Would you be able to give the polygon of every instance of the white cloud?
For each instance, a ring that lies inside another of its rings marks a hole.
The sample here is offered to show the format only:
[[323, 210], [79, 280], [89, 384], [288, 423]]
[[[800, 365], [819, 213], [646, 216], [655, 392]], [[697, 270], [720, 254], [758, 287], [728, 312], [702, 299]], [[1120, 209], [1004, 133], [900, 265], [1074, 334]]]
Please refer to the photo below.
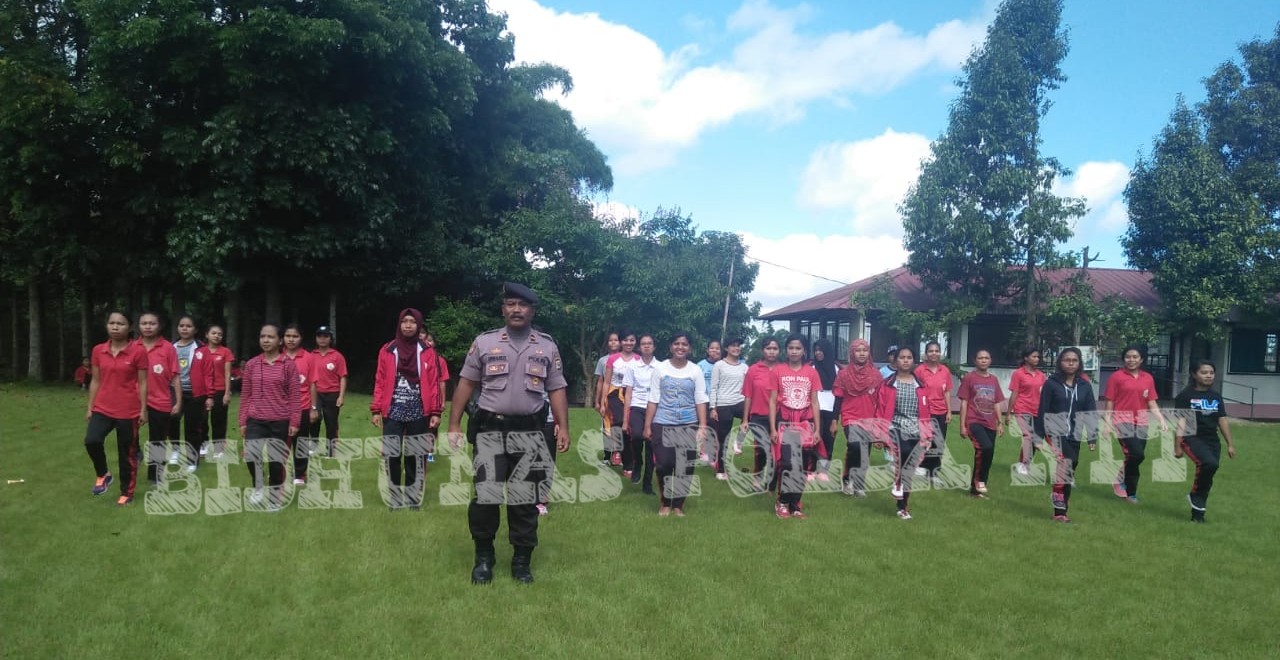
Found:
[[928, 155], [930, 141], [922, 135], [911, 133], [899, 133], [889, 129], [880, 135], [863, 141], [823, 145], [812, 154], [804, 172], [797, 200], [801, 206], [819, 211], [834, 210], [850, 212], [852, 228], [859, 233], [901, 235], [901, 222], [897, 207], [912, 184], [918, 179], [921, 161]]
[[508, 27], [515, 36], [517, 61], [548, 62], [567, 68], [574, 78], [574, 91], [566, 97], [556, 97], [612, 158], [616, 172], [626, 174], [665, 166], [704, 132], [742, 116], [758, 115], [782, 122], [800, 119], [807, 104], [821, 99], [841, 104], [848, 95], [885, 93], [927, 68], [954, 70], [983, 37], [987, 17], [943, 22], [924, 34], [910, 33], [890, 21], [865, 30], [801, 31], [802, 25], [817, 16], [810, 8], [781, 9], [761, 0], [747, 1], [727, 21], [728, 36], [737, 43], [728, 59], [696, 65], [702, 51], [694, 43], [667, 53], [646, 35], [592, 13], [557, 12], [530, 0], [490, 0], [490, 9], [508, 14]]
[[640, 218], [641, 214], [637, 207], [614, 201], [593, 201], [591, 204], [594, 217], [600, 220], [612, 220], [617, 221], [632, 220], [636, 220]]
[[747, 246], [749, 257], [772, 263], [761, 263], [752, 298], [761, 302], [763, 311], [767, 312], [839, 287], [839, 282], [850, 283], [902, 265], [908, 257], [899, 238], [883, 235], [874, 237], [845, 235], [792, 234], [778, 238], [766, 238], [745, 232], [743, 239]]
[[1116, 161], [1089, 161], [1078, 166], [1071, 177], [1062, 178], [1055, 182], [1054, 192], [1059, 195], [1084, 198], [1089, 209], [1088, 213], [1077, 221], [1077, 236], [1087, 231], [1113, 234], [1122, 232], [1128, 224], [1128, 212], [1122, 196], [1129, 180], [1130, 166]]

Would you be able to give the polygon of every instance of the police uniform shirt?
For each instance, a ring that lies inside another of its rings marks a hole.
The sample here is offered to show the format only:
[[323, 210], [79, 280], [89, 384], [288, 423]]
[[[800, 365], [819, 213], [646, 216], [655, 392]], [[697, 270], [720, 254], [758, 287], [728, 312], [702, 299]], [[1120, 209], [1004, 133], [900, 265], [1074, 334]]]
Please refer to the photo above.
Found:
[[482, 410], [505, 415], [531, 415], [543, 409], [545, 393], [568, 387], [563, 375], [561, 358], [554, 340], [547, 334], [531, 331], [522, 346], [516, 346], [504, 327], [479, 335], [471, 346], [460, 373], [460, 377], [479, 383], [479, 406]]

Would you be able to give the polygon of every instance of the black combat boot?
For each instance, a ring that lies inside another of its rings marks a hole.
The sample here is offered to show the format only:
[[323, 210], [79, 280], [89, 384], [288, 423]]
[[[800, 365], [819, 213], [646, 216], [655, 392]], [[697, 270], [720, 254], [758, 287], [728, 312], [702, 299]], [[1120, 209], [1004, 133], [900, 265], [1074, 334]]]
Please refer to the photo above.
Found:
[[534, 577], [531, 571], [531, 556], [533, 549], [532, 547], [516, 547], [514, 555], [512, 559], [511, 572], [513, 578], [517, 581], [523, 584], [532, 584], [534, 581]]

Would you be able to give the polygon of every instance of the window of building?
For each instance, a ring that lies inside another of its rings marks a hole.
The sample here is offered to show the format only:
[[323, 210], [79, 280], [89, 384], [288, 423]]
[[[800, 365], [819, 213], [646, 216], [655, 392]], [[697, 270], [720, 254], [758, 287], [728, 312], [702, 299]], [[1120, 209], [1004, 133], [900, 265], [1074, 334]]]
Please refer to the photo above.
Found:
[[849, 358], [848, 351], [851, 332], [851, 324], [847, 321], [828, 321], [801, 321], [799, 325], [799, 334], [805, 337], [810, 347], [815, 340], [825, 337], [832, 343], [837, 361], [847, 363]]
[[1280, 332], [1273, 330], [1245, 329], [1236, 328], [1231, 332], [1230, 345], [1230, 373], [1277, 373]]

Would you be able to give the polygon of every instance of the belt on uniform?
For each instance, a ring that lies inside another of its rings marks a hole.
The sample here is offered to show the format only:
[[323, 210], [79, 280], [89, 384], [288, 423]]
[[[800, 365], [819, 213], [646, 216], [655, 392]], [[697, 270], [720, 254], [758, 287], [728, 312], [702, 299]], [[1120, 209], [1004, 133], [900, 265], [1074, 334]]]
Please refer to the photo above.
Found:
[[504, 431], [509, 430], [540, 430], [546, 417], [546, 407], [537, 412], [527, 415], [511, 415], [493, 412], [481, 409], [475, 414], [475, 420], [483, 429]]

